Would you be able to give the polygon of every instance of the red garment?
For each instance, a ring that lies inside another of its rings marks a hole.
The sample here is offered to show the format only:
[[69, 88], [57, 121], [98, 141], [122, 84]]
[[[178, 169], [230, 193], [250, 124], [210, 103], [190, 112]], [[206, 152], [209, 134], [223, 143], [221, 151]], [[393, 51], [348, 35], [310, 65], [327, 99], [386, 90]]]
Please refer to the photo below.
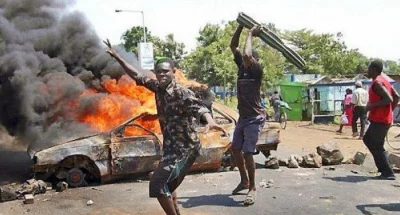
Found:
[[352, 124], [353, 113], [353, 109], [351, 105], [346, 105], [344, 109], [345, 111], [346, 116], [348, 120], [348, 123], [344, 125], [348, 126], [351, 126]]
[[343, 101], [344, 105], [344, 112], [346, 115], [346, 119], [347, 117], [348, 123], [346, 124], [343, 125], [350, 126], [352, 125], [353, 111], [353, 109], [351, 105], [352, 95], [353, 94], [348, 94], [346, 95], [345, 96], [345, 97]]
[[[369, 114], [369, 120], [374, 122], [387, 124], [391, 124], [393, 120], [393, 108], [391, 104], [388, 104], [388, 105], [372, 109]], [[373, 104], [382, 100], [381, 96], [374, 92], [373, 87], [375, 83], [379, 81], [388, 91], [392, 96], [393, 92], [393, 91], [392, 87], [387, 79], [380, 75], [372, 82], [372, 83], [369, 89], [369, 103]]]

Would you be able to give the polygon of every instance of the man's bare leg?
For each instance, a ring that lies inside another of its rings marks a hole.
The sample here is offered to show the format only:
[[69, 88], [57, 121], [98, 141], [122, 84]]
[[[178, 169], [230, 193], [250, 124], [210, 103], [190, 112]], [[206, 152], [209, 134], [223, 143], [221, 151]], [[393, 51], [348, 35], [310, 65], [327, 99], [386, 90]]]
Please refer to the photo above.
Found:
[[253, 154], [249, 153], [246, 153], [244, 156], [245, 161], [246, 163], [246, 167], [248, 172], [249, 182], [249, 190], [256, 190], [255, 181], [255, 163], [253, 158]]
[[236, 164], [239, 170], [240, 174], [241, 180], [238, 186], [233, 190], [232, 194], [236, 194], [242, 190], [247, 189], [248, 189], [249, 185], [249, 179], [246, 170], [243, 154], [241, 150], [233, 150], [233, 156]]
[[174, 204], [175, 210], [177, 215], [181, 215], [180, 214], [179, 208], [177, 202], [177, 194], [175, 190], [172, 194], [172, 199]]
[[164, 195], [160, 195], [162, 196], [157, 197], [157, 199], [162, 207], [164, 211], [167, 215], [177, 215], [174, 204], [173, 199], [168, 197]]
[[248, 173], [249, 179], [249, 191], [247, 195], [246, 199], [244, 203], [246, 205], [251, 205], [255, 203], [256, 195], [255, 176], [255, 164], [252, 153], [245, 153], [244, 158], [246, 162], [246, 165]]

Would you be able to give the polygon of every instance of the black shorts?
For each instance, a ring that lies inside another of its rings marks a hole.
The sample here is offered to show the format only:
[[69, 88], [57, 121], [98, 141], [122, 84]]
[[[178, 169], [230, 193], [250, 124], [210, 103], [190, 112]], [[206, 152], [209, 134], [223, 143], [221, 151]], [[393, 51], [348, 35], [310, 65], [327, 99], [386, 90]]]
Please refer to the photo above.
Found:
[[149, 188], [149, 196], [152, 198], [156, 198], [163, 195], [169, 197], [177, 188], [182, 182], [184, 178], [189, 171], [196, 159], [199, 154], [197, 150], [190, 151], [187, 156], [178, 161], [174, 166], [166, 162], [160, 162], [158, 166], [155, 170], [151, 178]]

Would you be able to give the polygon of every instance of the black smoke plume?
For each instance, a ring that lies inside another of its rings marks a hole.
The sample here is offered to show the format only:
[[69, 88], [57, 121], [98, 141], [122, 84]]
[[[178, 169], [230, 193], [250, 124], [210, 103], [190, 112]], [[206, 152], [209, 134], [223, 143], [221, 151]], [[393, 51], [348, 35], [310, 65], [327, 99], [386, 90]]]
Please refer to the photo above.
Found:
[[[119, 78], [123, 73], [120, 66], [108, 56], [103, 47], [101, 41], [83, 14], [79, 12], [67, 12], [73, 1], [67, 0], [0, 0], [0, 124], [4, 126], [11, 135], [19, 137], [25, 144], [38, 144], [42, 146], [46, 145], [86, 133], [90, 132], [86, 125], [78, 123], [71, 118], [78, 110], [71, 110], [70, 102], [78, 97], [87, 88], [101, 89], [100, 83], [103, 77]], [[137, 61], [134, 55], [119, 49], [124, 58], [137, 66]], [[98, 98], [101, 94], [93, 96]], [[87, 102], [91, 102], [87, 97]]]

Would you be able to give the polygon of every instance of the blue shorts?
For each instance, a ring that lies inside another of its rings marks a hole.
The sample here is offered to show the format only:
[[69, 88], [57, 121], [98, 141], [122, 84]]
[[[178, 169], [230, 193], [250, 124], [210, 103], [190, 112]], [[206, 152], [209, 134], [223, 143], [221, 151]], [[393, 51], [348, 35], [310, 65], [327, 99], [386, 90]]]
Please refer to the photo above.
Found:
[[239, 118], [233, 135], [232, 148], [234, 150], [241, 150], [245, 153], [252, 153], [256, 152], [256, 144], [259, 138], [261, 131], [264, 126], [265, 122], [265, 117], [261, 115], [256, 117], [244, 119]]

